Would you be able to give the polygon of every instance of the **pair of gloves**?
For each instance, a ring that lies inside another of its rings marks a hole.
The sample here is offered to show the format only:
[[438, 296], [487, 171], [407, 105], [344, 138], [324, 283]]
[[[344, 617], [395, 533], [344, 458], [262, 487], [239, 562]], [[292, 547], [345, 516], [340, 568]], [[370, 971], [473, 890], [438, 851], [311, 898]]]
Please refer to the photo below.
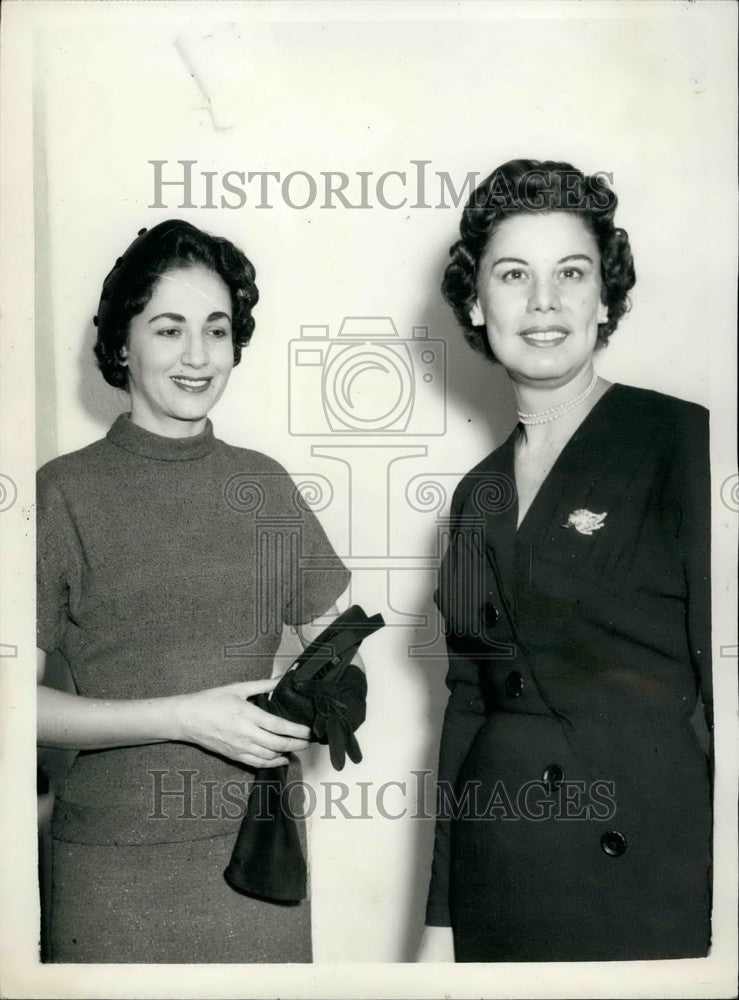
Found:
[[[342, 770], [347, 756], [354, 763], [361, 761], [362, 755], [354, 733], [365, 719], [367, 687], [366, 676], [351, 661], [363, 639], [383, 626], [385, 620], [378, 614], [368, 618], [360, 606], [354, 605], [341, 615], [308, 646], [271, 693], [256, 696], [255, 703], [267, 712], [310, 727], [312, 739], [329, 747], [331, 762], [336, 770]], [[297, 903], [306, 896], [307, 869], [299, 839], [296, 820], [281, 801], [287, 773], [287, 764], [279, 768], [265, 768], [257, 770], [230, 862], [224, 873], [225, 880], [236, 891], [280, 903]]]

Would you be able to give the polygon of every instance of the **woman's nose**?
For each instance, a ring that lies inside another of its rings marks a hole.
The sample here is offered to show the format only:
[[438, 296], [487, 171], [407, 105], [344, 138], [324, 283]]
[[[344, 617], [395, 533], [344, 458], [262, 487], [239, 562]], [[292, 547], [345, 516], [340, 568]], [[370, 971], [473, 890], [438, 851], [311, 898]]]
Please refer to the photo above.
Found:
[[183, 345], [182, 363], [197, 368], [207, 365], [208, 357], [207, 345], [204, 338], [197, 332], [191, 332], [186, 335]]
[[561, 304], [558, 290], [555, 284], [551, 280], [543, 279], [535, 279], [532, 283], [528, 306], [530, 311], [541, 311], [558, 310]]

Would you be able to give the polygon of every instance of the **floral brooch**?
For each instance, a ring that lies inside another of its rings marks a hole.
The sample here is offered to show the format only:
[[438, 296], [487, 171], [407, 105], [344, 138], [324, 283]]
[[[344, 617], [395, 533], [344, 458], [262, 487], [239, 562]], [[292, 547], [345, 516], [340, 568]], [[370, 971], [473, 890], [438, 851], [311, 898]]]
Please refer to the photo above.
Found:
[[602, 528], [608, 513], [597, 514], [585, 509], [577, 509], [571, 513], [563, 527], [572, 527], [581, 534], [590, 536], [596, 531]]

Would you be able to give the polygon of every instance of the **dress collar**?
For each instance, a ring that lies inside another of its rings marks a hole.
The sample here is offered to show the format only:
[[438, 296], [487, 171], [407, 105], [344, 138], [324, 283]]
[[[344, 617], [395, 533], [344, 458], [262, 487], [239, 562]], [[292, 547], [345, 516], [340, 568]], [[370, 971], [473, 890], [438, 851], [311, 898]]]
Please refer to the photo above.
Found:
[[[517, 559], [523, 552], [525, 560], [529, 558], [534, 538], [539, 538], [554, 524], [562, 520], [561, 508], [571, 511], [596, 503], [593, 492], [597, 483], [601, 483], [605, 489], [612, 489], [612, 482], [604, 473], [604, 466], [615, 460], [612, 409], [622, 400], [623, 388], [620, 383], [613, 383], [590, 410], [564, 446], [544, 480], [518, 528], [518, 504], [515, 480], [515, 443], [521, 424], [517, 426], [503, 444], [486, 459], [481, 476], [490, 477], [491, 487], [489, 494], [494, 499], [499, 496], [500, 503], [493, 503], [485, 513], [485, 541], [487, 558], [493, 561], [501, 579], [499, 587], [504, 598], [513, 599], [509, 583], [515, 576]], [[609, 500], [607, 505], [595, 506], [595, 510], [609, 509]], [[632, 452], [636, 446], [632, 441], [630, 445]]]
[[[575, 502], [579, 496], [584, 501], [583, 489], [593, 490], [598, 482], [611, 485], [603, 470], [614, 460], [615, 439], [621, 424], [613, 420], [612, 411], [622, 400], [622, 385], [615, 381], [607, 389], [581, 421], [558, 455], [517, 528], [518, 502], [514, 503], [514, 528], [517, 539], [522, 539], [531, 531], [549, 529], [552, 517], [560, 517], [559, 507], [568, 493], [573, 492]], [[519, 425], [507, 443], [508, 449], [505, 455], [512, 477], [513, 473], [515, 435], [523, 425]], [[634, 450], [640, 444], [635, 441], [631, 446]], [[575, 507], [583, 507], [581, 502]]]
[[107, 439], [120, 448], [143, 457], [163, 461], [185, 461], [204, 457], [212, 451], [215, 441], [212, 424], [208, 418], [204, 431], [194, 437], [178, 438], [159, 435], [142, 428], [130, 419], [130, 414], [122, 413], [118, 417], [106, 435]]

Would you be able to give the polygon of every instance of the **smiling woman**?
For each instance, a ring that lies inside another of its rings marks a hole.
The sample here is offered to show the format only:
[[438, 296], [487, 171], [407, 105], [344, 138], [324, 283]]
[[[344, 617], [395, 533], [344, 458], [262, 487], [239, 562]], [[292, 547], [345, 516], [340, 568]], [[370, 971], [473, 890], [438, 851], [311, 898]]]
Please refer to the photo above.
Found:
[[[422, 958], [472, 962], [664, 959], [707, 955], [711, 933], [711, 664], [708, 413], [693, 403], [599, 379], [593, 363], [625, 311], [635, 278], [628, 236], [614, 225], [616, 194], [567, 163], [520, 160], [504, 164], [480, 185], [467, 204], [442, 288], [473, 347], [506, 368], [517, 398], [519, 424], [507, 441], [461, 480], [452, 501], [450, 542], [440, 570], [436, 600], [446, 624], [450, 693], [441, 740], [438, 778], [448, 806], [438, 820]], [[501, 791], [506, 800], [536, 799], [529, 816], [501, 816]], [[591, 810], [587, 804], [606, 789], [614, 808]], [[704, 744], [700, 746], [692, 719], [700, 694]]]
[[258, 298], [253, 265], [233, 244], [175, 219], [140, 233], [105, 279], [98, 312], [96, 355], [106, 381], [130, 393], [130, 414], [120, 414], [104, 439], [41, 467], [37, 479], [38, 635], [42, 671], [45, 653], [60, 653], [69, 663], [75, 694], [39, 687], [37, 736], [41, 745], [79, 750], [54, 806], [49, 959], [61, 962], [302, 962], [311, 960], [310, 911], [306, 901], [291, 907], [235, 893], [223, 878], [242, 819], [232, 803], [247, 800], [256, 769], [288, 766], [291, 780], [300, 779], [300, 767], [292, 752], [306, 749], [310, 730], [262, 710], [249, 699], [274, 687], [273, 662], [285, 623], [296, 627], [305, 644], [317, 633], [312, 619], [336, 615], [334, 603], [347, 586], [348, 574], [285, 470], [268, 456], [218, 441], [208, 418], [254, 330], [252, 310]]
[[478, 272], [478, 295], [470, 311], [471, 323], [484, 326], [492, 353], [507, 369], [517, 371], [518, 384], [541, 388], [541, 381], [546, 379], [550, 390], [568, 382], [579, 369], [586, 368], [597, 343], [599, 326], [607, 322], [608, 310], [601, 296], [602, 284], [599, 252], [595, 238], [578, 217], [564, 213], [525, 215], [504, 220], [495, 230], [481, 259]]
[[208, 412], [223, 394], [234, 364], [233, 342], [231, 332], [231, 306], [229, 289], [219, 275], [200, 264], [187, 268], [172, 268], [163, 275], [149, 303], [140, 314], [131, 320], [127, 344], [120, 349], [120, 364], [127, 367], [132, 419], [152, 432], [174, 436], [187, 436], [201, 432]]

